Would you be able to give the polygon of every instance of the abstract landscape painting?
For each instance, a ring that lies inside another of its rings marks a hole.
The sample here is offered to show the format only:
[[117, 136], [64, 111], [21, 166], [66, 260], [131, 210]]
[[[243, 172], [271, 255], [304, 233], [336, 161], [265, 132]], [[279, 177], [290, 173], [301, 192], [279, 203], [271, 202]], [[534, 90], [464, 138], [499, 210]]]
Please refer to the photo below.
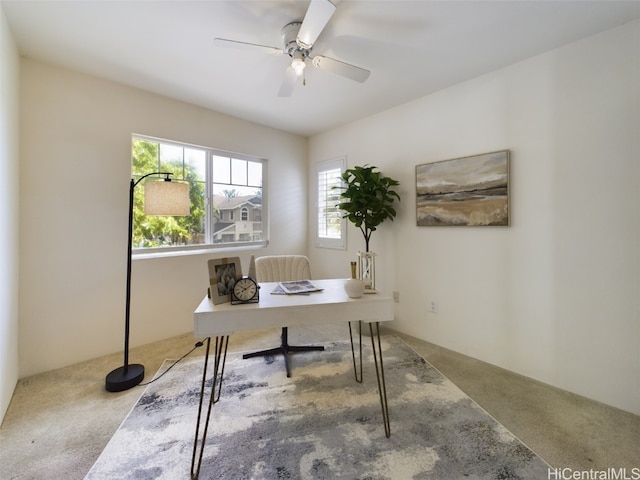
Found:
[[416, 166], [416, 196], [417, 226], [509, 226], [509, 150], [489, 153], [420, 165]]

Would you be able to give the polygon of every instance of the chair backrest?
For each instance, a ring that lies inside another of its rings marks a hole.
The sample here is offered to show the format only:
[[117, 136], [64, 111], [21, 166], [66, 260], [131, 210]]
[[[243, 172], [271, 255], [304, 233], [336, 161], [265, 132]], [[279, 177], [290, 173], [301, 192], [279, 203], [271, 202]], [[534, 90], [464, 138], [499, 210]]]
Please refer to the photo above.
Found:
[[300, 255], [275, 255], [271, 256], [265, 256], [256, 258], [255, 262], [257, 282], [275, 282], [301, 280], [311, 279], [310, 264], [309, 260], [306, 256]]

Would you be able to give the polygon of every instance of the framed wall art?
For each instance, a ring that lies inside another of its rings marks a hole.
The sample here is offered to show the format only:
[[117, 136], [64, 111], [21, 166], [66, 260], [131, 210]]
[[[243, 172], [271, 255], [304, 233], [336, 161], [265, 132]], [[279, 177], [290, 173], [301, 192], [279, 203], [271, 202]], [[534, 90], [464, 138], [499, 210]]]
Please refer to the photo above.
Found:
[[209, 290], [209, 295], [212, 300], [213, 304], [218, 304], [230, 302], [231, 298], [231, 292], [235, 284], [236, 280], [242, 276], [240, 257], [228, 257], [208, 260], [208, 266], [210, 283]]
[[510, 154], [509, 150], [494, 152], [420, 165], [416, 166], [416, 221], [418, 226], [508, 226], [510, 221], [509, 214], [509, 164]]

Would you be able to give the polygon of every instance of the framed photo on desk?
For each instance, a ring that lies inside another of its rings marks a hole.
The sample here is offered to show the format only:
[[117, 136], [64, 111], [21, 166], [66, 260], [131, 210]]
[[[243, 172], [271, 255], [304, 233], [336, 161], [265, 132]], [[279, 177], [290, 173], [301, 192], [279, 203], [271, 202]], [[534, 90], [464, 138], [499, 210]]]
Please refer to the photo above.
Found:
[[209, 295], [213, 304], [218, 304], [230, 302], [231, 298], [231, 293], [237, 279], [242, 276], [240, 257], [226, 257], [224, 258], [212, 259], [208, 260], [209, 279], [210, 283], [209, 290]]

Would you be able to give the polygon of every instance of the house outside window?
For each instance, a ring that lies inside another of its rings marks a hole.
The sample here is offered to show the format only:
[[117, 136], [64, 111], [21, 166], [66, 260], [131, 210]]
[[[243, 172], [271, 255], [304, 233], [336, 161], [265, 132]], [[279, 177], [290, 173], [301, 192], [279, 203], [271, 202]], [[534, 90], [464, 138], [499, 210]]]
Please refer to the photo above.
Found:
[[317, 247], [341, 249], [346, 249], [346, 221], [342, 216], [342, 212], [338, 207], [341, 190], [333, 188], [342, 185], [341, 174], [345, 171], [346, 158], [342, 157], [331, 161], [320, 162], [315, 165], [316, 201], [316, 230], [315, 243]]
[[196, 146], [138, 135], [132, 135], [132, 174], [134, 179], [151, 172], [172, 172], [172, 180], [189, 182], [190, 188], [191, 215], [187, 217], [157, 217], [144, 215], [143, 206], [145, 179], [135, 191], [133, 245], [136, 253], [148, 251], [181, 250], [252, 245], [263, 245], [267, 243], [267, 219], [265, 205], [266, 160], [249, 156], [230, 154], [212, 148]]

